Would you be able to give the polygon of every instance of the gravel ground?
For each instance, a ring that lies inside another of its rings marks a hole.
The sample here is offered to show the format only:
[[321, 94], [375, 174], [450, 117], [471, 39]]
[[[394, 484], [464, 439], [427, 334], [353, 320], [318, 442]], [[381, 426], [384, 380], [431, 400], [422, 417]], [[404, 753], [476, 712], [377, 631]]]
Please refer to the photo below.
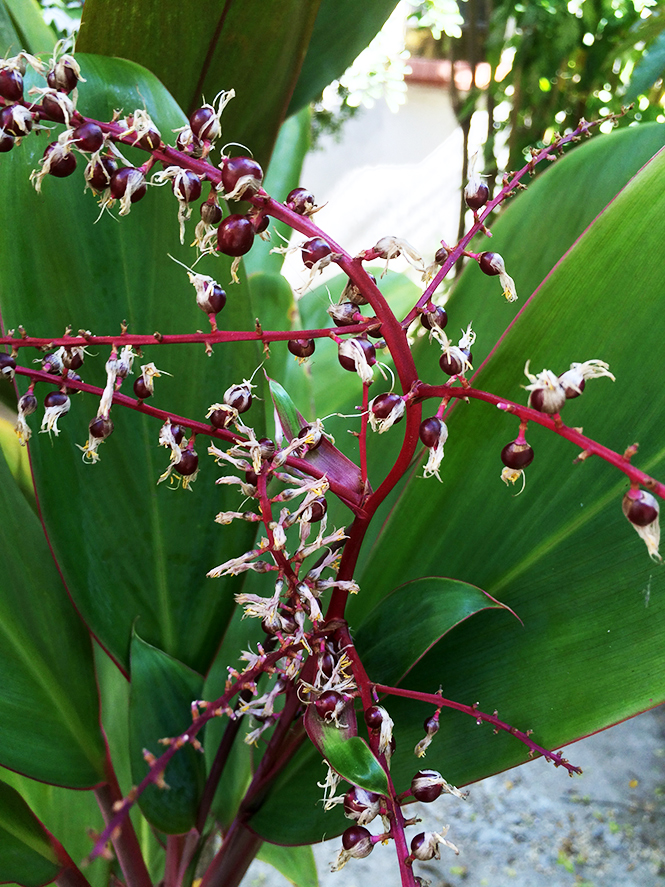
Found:
[[[448, 838], [460, 848], [459, 857], [442, 846], [440, 862], [421, 863], [413, 869], [435, 887], [644, 887], [665, 887], [665, 706], [570, 746], [567, 756], [585, 772], [572, 779], [541, 759], [471, 786], [466, 803], [449, 796], [417, 810], [425, 828], [437, 830], [449, 823]], [[336, 857], [340, 842], [339, 838], [314, 847], [321, 887], [399, 887], [400, 882], [391, 847], [378, 846], [366, 860], [351, 860], [341, 872], [330, 873], [330, 864]], [[255, 861], [243, 882], [243, 887], [285, 887], [289, 882], [267, 865]]]

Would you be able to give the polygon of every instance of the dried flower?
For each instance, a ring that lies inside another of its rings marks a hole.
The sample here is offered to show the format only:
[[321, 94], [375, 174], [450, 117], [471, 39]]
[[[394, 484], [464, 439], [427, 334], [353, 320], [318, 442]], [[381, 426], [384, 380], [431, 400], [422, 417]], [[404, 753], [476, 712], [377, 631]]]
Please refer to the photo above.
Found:
[[527, 361], [524, 369], [524, 373], [530, 381], [529, 385], [524, 386], [526, 390], [530, 391], [528, 405], [537, 410], [551, 415], [558, 413], [565, 403], [566, 399], [566, 393], [565, 388], [560, 379], [551, 370], [543, 369], [539, 374], [535, 375], [529, 372], [530, 361]]
[[659, 521], [659, 502], [652, 494], [637, 487], [632, 487], [624, 496], [622, 502], [622, 509], [624, 514], [634, 527], [636, 531], [646, 544], [649, 555], [655, 561], [661, 562], [662, 558], [659, 553], [660, 532]]

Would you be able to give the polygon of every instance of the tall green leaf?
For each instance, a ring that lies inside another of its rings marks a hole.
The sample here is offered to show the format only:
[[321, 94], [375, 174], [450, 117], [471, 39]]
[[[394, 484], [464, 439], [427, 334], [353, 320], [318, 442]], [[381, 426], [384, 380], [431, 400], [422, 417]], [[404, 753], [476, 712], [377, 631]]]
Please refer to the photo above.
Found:
[[47, 833], [18, 792], [0, 780], [0, 883], [15, 881], [27, 887], [39, 887], [54, 880], [62, 869]]
[[0, 15], [4, 23], [10, 21], [16, 32], [17, 42], [10, 44], [3, 40], [3, 47], [10, 47], [9, 54], [14, 56], [21, 50], [25, 50], [33, 54], [52, 52], [56, 42], [56, 36], [52, 28], [45, 23], [39, 3], [35, 0], [2, 0]]
[[[143, 756], [144, 748], [157, 757], [165, 750], [158, 740], [178, 736], [186, 730], [191, 721], [191, 701], [201, 698], [203, 678], [176, 660], [143, 641], [136, 633], [132, 641], [131, 658], [131, 681], [129, 711], [130, 751], [133, 781], [138, 785], [149, 770]], [[176, 752], [163, 773], [168, 789], [151, 785], [140, 795], [139, 804], [146, 818], [159, 830], [170, 834], [187, 832], [195, 824], [197, 809], [205, 778], [205, 766], [202, 754], [188, 744]]]
[[264, 843], [257, 854], [257, 858], [271, 865], [282, 874], [297, 887], [318, 887], [318, 880], [316, 866], [312, 850], [310, 846], [284, 847]]
[[319, 0], [205, 0], [194, 8], [177, 0], [129, 0], [123, 3], [121, 16], [116, 7], [103, 0], [87, 0], [77, 43], [77, 51], [127, 58], [139, 62], [150, 70], [164, 83], [187, 114], [200, 106], [202, 95], [210, 102], [220, 90], [234, 89], [237, 97], [225, 110], [223, 120], [225, 139], [246, 145], [260, 162], [267, 165], [305, 55], [319, 5]]
[[[238, 580], [207, 580], [205, 575], [213, 566], [250, 548], [254, 531], [247, 524], [221, 529], [212, 520], [221, 507], [233, 508], [237, 500], [213, 485], [218, 472], [205, 454], [207, 441], [199, 440], [200, 476], [190, 492], [156, 484], [168, 464], [168, 453], [158, 445], [159, 421], [114, 407], [115, 432], [103, 445], [99, 464], [84, 465], [76, 445], [86, 442], [88, 421], [95, 415], [99, 401], [85, 395], [76, 397], [56, 439], [36, 434], [30, 444], [38, 493], [48, 535], [78, 609], [100, 642], [127, 669], [131, 627], [138, 616], [142, 637], [202, 672], [209, 666], [233, 607], [232, 592]], [[190, 265], [194, 255], [178, 243], [177, 205], [170, 188], [152, 188], [120, 223], [106, 214], [95, 223], [99, 210], [91, 194], [84, 194], [80, 169], [68, 181], [48, 177], [39, 195], [28, 184], [29, 171], [35, 167], [44, 147], [33, 136], [3, 159], [5, 179], [0, 205], [14, 223], [0, 235], [1, 303], [5, 329], [23, 324], [31, 334], [51, 336], [68, 326], [109, 335], [126, 319], [131, 332], [183, 333], [206, 324], [185, 271], [169, 259], [169, 253]], [[202, 421], [210, 404], [219, 401], [228, 385], [249, 377], [261, 359], [254, 343], [234, 345], [232, 361], [227, 347], [217, 345], [209, 358], [202, 346], [149, 347], [137, 364], [150, 361], [173, 376], [159, 378], [151, 404]], [[133, 63], [108, 58], [82, 56], [81, 111], [108, 121], [116, 108], [146, 107], [166, 137], [185, 120], [171, 97], [152, 75]], [[236, 329], [253, 329], [254, 316], [245, 279], [231, 288], [220, 323]], [[81, 372], [86, 381], [103, 387], [108, 348], [93, 348]], [[214, 276], [226, 287], [230, 280], [228, 260], [201, 262], [196, 269]], [[40, 401], [51, 386], [37, 385], [36, 393]], [[34, 354], [23, 352], [20, 359], [30, 362]]]
[[[459, 626], [445, 645], [436, 645], [407, 676], [406, 686], [433, 691], [443, 681], [445, 696], [498, 712], [509, 723], [534, 729], [537, 742], [554, 748], [664, 701], [662, 632], [665, 626], [664, 577], [621, 512], [621, 496], [628, 486], [624, 476], [598, 459], [571, 466], [577, 451], [561, 438], [534, 426], [526, 434], [536, 453], [524, 493], [516, 499], [500, 482], [500, 449], [517, 435], [517, 420], [483, 404], [457, 405], [451, 415], [441, 485], [413, 476], [374, 545], [361, 578], [362, 593], [350, 604], [350, 621], [357, 624], [393, 583], [437, 570], [479, 585], [514, 609], [525, 627], [485, 614]], [[661, 152], [634, 178], [584, 234], [522, 309], [472, 385], [524, 402], [522, 367], [529, 358], [536, 373], [544, 366], [562, 373], [572, 362], [598, 358], [608, 361], [618, 381], [590, 381], [583, 397], [566, 405], [561, 418], [621, 453], [635, 439], [643, 445], [635, 462], [657, 476], [665, 471], [665, 455], [659, 435], [665, 394], [660, 383], [661, 324], [659, 265], [653, 261], [663, 235], [665, 155]], [[515, 279], [544, 277], [551, 240], [561, 242], [564, 212], [552, 202], [552, 186], [573, 205], [581, 204], [579, 168], [585, 166], [588, 178], [605, 184], [601, 161], [623, 163], [614, 152], [639, 150], [643, 136], [631, 130], [579, 151], [536, 183], [496, 224], [494, 241]], [[490, 742], [472, 720], [451, 712], [430, 753], [432, 763], [454, 782], [468, 782], [527, 759], [526, 750], [506, 735]], [[481, 305], [495, 295], [472, 267], [449, 306], [450, 317], [462, 327], [473, 317], [484, 336], [481, 354], [500, 330], [494, 307], [481, 315]], [[406, 749], [419, 738], [419, 722], [427, 707], [396, 699], [390, 702], [391, 715], [404, 725]], [[411, 765], [398, 751], [393, 771], [405, 778]]]
[[104, 748], [98, 722], [99, 704], [94, 678], [90, 638], [67, 596], [43, 535], [38, 519], [10, 474], [4, 459], [0, 453], [0, 511], [3, 515], [0, 532], [0, 672], [3, 676], [0, 686], [0, 763], [38, 779], [78, 788], [93, 786], [104, 778]]

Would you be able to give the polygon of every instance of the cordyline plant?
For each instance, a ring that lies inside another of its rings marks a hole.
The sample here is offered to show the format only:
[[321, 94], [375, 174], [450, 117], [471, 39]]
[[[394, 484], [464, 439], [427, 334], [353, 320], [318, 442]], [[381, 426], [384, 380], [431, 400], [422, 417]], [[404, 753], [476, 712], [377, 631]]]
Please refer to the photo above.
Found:
[[[184, 112], [151, 73], [128, 61], [56, 50], [50, 59], [19, 52], [0, 64], [2, 203], [8, 220], [1, 238], [3, 389], [16, 386], [19, 442], [28, 447], [35, 490], [2, 462], [2, 689], [0, 693], [0, 880], [29, 884], [106, 884], [111, 875], [131, 887], [238, 884], [256, 852], [300, 885], [316, 883], [310, 843], [341, 833], [335, 868], [393, 842], [402, 885], [423, 884], [422, 862], [456, 851], [453, 807], [466, 797], [457, 787], [540, 754], [572, 774], [579, 771], [555, 748], [663, 701], [658, 504], [665, 486], [653, 478], [663, 457], [655, 425], [662, 403], [657, 251], [663, 219], [661, 130], [650, 126], [594, 140], [558, 163], [489, 230], [494, 211], [526, 183], [536, 164], [556, 159], [594, 129], [585, 120], [507, 175], [492, 201], [481, 178], [472, 176], [464, 192], [474, 220], [466, 236], [425, 259], [400, 236], [383, 236], [353, 256], [319, 227], [317, 198], [297, 183], [305, 115], [283, 127], [268, 177], [245, 149], [227, 145], [231, 89]], [[447, 796], [451, 831], [423, 832], [408, 805]], [[278, 269], [288, 228], [304, 267], [298, 305]], [[462, 256], [469, 265], [445, 309], [437, 302], [439, 285]], [[402, 255], [423, 275], [423, 289], [385, 269]], [[333, 264], [343, 273], [326, 287], [314, 288], [320, 271]], [[300, 38], [329, 40], [326, 16]], [[288, 61], [290, 93], [304, 54], [301, 47]], [[236, 21], [229, 42], [250, 28]], [[423, 213], [433, 202], [423, 182]]]

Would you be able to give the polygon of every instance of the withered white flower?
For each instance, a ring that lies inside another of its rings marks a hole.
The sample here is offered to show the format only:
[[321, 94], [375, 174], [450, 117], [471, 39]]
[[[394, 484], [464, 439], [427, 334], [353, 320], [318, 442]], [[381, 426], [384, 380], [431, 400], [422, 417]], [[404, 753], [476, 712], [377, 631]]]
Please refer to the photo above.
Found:
[[[70, 398], [65, 395], [56, 399], [58, 402], [52, 405], [46, 405], [47, 396], [45, 403], [45, 410], [40, 429], [40, 433], [45, 432], [52, 433], [58, 436], [60, 432], [57, 423], [58, 419], [69, 411], [71, 404]], [[52, 395], [57, 392], [51, 392]]]
[[151, 143], [151, 147], [157, 148], [161, 140], [161, 136], [158, 129], [145, 109], [138, 109], [126, 118], [120, 120], [119, 124], [125, 128], [118, 134], [122, 138], [132, 135], [135, 136], [131, 143], [135, 145], [139, 143], [145, 136], [149, 136]]
[[57, 141], [50, 146], [49, 149], [39, 161], [39, 169], [32, 170], [30, 174], [29, 179], [34, 188], [37, 193], [41, 192], [43, 179], [50, 174], [52, 166], [59, 163], [67, 158], [72, 152], [72, 145], [71, 140], [72, 130], [67, 129], [59, 136]]
[[173, 375], [165, 371], [157, 369], [153, 362], [141, 366], [141, 377], [146, 388], [152, 395], [154, 392], [154, 379], [163, 376], [161, 375], [169, 376]]
[[71, 119], [75, 112], [75, 103], [70, 96], [66, 93], [51, 87], [40, 88], [35, 86], [30, 89], [28, 94], [38, 96], [41, 101], [46, 95], [58, 105], [63, 115], [68, 139], [71, 139], [72, 132], [69, 128]]
[[376, 415], [373, 410], [373, 405], [375, 405], [379, 398], [383, 398], [385, 395], [377, 395], [369, 404], [369, 409], [368, 416], [371, 429], [380, 434], [385, 432], [404, 415], [406, 407], [404, 399], [400, 397], [396, 400], [387, 415], [382, 418]]
[[503, 289], [503, 294], [508, 302], [516, 301], [518, 298], [514, 281], [506, 272], [503, 258], [497, 253], [484, 253], [485, 257], [492, 257], [487, 259], [486, 263], [491, 270], [485, 272], [492, 274], [498, 274], [501, 285]]
[[517, 481], [522, 480], [522, 485], [519, 491], [516, 495], [520, 495], [523, 491], [525, 487], [526, 479], [525, 473], [522, 469], [505, 466], [502, 471], [500, 478], [507, 485], [511, 484], [514, 485]]
[[427, 478], [434, 475], [441, 482], [439, 470], [444, 454], [444, 445], [448, 437], [448, 429], [446, 424], [441, 419], [441, 425], [437, 441], [435, 446], [429, 448], [429, 453], [427, 462], [424, 468], [423, 476]]
[[386, 236], [378, 241], [371, 250], [386, 260], [386, 265], [382, 275], [383, 277], [387, 273], [389, 261], [402, 255], [415, 269], [422, 273], [426, 271], [422, 257], [419, 254], [406, 240], [392, 236]]
[[338, 353], [340, 357], [344, 357], [353, 361], [357, 373], [364, 384], [371, 384], [373, 380], [373, 372], [372, 367], [369, 363], [364, 349], [357, 339], [351, 338], [340, 342], [338, 346]]
[[529, 406], [539, 411], [549, 414], [557, 414], [566, 402], [566, 391], [561, 381], [552, 370], [544, 369], [536, 375], [529, 372], [530, 360], [528, 360], [523, 371], [531, 383], [523, 387], [529, 392]]
[[15, 431], [19, 439], [21, 446], [25, 446], [30, 438], [32, 433], [30, 428], [26, 421], [26, 417], [36, 411], [37, 407], [37, 401], [31, 390], [30, 390], [20, 398], [18, 402], [18, 410], [17, 423], [15, 427]]
[[426, 861], [432, 859], [440, 859], [439, 844], [443, 844], [451, 849], [457, 855], [459, 855], [459, 850], [454, 844], [446, 839], [449, 828], [449, 826], [445, 826], [440, 833], [432, 832], [426, 832], [416, 836], [411, 843], [411, 856], [415, 859]]
[[559, 380], [564, 388], [568, 399], [581, 395], [585, 387], [585, 384], [588, 379], [606, 376], [615, 382], [615, 377], [609, 370], [609, 365], [604, 361], [597, 359], [592, 359], [581, 363], [571, 363], [570, 369], [561, 374]]

